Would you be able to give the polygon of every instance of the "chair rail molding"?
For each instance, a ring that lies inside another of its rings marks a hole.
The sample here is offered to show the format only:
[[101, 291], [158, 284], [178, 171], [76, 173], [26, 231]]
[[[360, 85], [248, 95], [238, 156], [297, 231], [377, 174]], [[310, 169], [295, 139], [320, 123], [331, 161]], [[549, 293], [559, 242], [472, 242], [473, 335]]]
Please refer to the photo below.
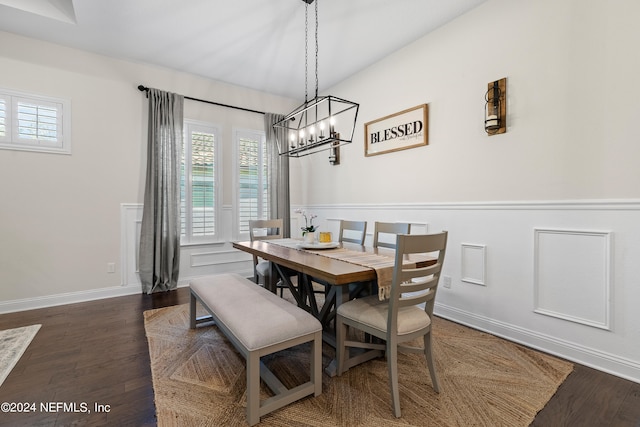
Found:
[[[348, 209], [353, 210], [357, 209], [366, 210], [404, 210], [427, 209], [434, 210], [438, 209], [453, 210], [481, 209], [486, 210], [494, 209], [499, 210], [584, 210], [640, 210], [640, 199], [571, 199], [567, 200], [540, 200], [518, 201], [487, 201], [465, 202], [436, 202], [426, 203], [422, 202], [412, 203], [397, 203], [327, 204], [295, 205], [295, 208], [307, 209], [320, 209], [337, 210]], [[294, 208], [292, 204], [292, 213]]]

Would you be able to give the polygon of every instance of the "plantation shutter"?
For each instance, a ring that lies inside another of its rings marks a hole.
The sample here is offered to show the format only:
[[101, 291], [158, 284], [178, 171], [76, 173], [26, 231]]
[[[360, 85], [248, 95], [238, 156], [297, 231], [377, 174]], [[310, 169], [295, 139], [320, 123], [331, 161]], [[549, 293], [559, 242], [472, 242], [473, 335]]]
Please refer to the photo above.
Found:
[[7, 104], [8, 102], [7, 97], [0, 96], [0, 141], [5, 141], [9, 139], [7, 120], [7, 111], [8, 109]]
[[192, 166], [191, 179], [192, 183], [191, 194], [192, 217], [191, 215], [192, 229], [191, 235], [195, 237], [214, 236], [216, 231], [215, 214], [215, 207], [216, 203], [215, 196], [215, 142], [213, 134], [201, 132], [191, 132], [192, 159]]
[[239, 230], [240, 234], [249, 233], [249, 221], [255, 219], [269, 219], [268, 175], [264, 135], [256, 132], [237, 132], [238, 154], [239, 186], [238, 193], [238, 210]]
[[35, 144], [43, 146], [56, 147], [62, 147], [62, 104], [43, 102], [34, 102], [24, 98], [14, 97], [14, 109], [15, 113], [13, 130], [14, 134], [14, 141], [23, 141], [27, 144]]

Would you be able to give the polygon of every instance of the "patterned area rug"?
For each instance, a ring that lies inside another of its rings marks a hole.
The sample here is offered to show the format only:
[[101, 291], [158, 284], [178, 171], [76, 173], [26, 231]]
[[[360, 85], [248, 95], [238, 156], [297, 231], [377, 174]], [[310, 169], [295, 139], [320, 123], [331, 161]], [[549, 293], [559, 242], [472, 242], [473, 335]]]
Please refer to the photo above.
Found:
[[0, 387], [11, 371], [15, 366], [38, 331], [41, 326], [40, 324], [0, 331]]
[[[374, 360], [353, 368], [341, 376], [332, 378], [323, 374], [323, 394], [317, 398], [307, 397], [261, 418], [261, 426], [403, 426], [528, 426], [572, 370], [572, 364], [493, 336], [435, 317], [433, 331], [435, 358], [442, 392], [438, 394], [433, 391], [424, 358], [417, 354], [401, 355], [399, 359], [399, 377], [402, 418], [396, 419], [392, 413], [385, 359]], [[246, 426], [245, 409], [246, 401], [244, 360], [215, 326], [203, 326], [194, 331], [188, 328], [189, 306], [184, 305], [144, 312], [146, 334], [148, 338], [158, 426]], [[287, 387], [308, 380], [308, 348], [300, 346], [262, 359]], [[334, 357], [334, 350], [325, 344], [323, 351], [324, 367]], [[269, 390], [263, 386], [263, 396], [270, 396]]]

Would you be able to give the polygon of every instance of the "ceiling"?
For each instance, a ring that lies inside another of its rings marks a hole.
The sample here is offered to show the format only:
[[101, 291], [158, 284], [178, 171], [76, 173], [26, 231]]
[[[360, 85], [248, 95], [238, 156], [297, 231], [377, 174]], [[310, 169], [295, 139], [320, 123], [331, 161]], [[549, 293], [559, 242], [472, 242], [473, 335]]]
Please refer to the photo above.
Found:
[[[298, 99], [304, 98], [305, 55], [304, 44], [305, 2], [301, 0], [0, 0], [0, 30], [118, 58], [162, 66], [245, 87]], [[487, 0], [318, 0], [319, 19], [319, 91], [330, 87], [482, 3]], [[315, 91], [315, 20], [313, 3], [309, 8], [309, 30], [308, 89], [311, 98]]]

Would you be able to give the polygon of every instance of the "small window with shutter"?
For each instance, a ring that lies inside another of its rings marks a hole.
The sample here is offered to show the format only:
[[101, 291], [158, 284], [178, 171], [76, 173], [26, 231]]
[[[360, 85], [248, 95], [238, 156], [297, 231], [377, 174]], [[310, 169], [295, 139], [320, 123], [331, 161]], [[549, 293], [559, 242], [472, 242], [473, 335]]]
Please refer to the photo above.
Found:
[[54, 98], [8, 90], [0, 89], [0, 148], [5, 149], [46, 152], [52, 153], [71, 154], [70, 121], [71, 108], [69, 100]]

